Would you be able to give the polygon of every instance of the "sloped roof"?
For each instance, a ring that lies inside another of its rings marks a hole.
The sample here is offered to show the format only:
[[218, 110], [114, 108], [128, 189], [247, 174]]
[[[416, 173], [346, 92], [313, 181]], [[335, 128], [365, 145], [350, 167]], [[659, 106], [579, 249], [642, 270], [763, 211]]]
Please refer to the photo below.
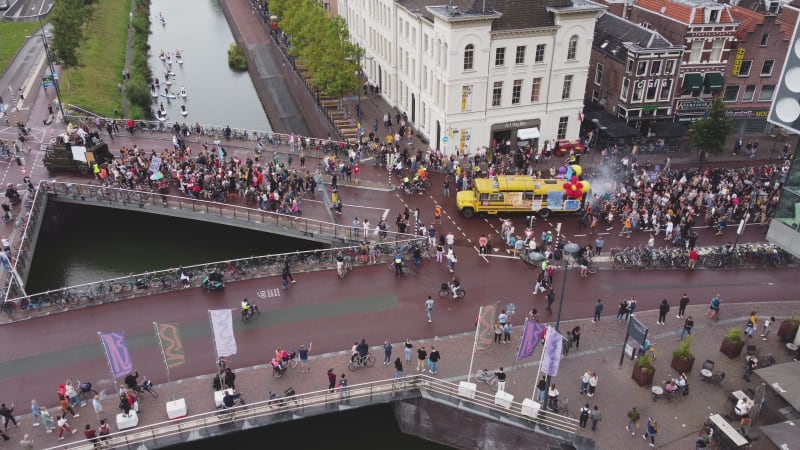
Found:
[[704, 24], [704, 8], [708, 7], [713, 8], [722, 7], [719, 23], [733, 23], [733, 19], [729, 11], [729, 5], [719, 3], [713, 0], [637, 0], [636, 5], [642, 8], [657, 14], [662, 15], [686, 24]]
[[[790, 40], [794, 31], [794, 27], [796, 23], [798, 15], [798, 11], [794, 9], [790, 8], [782, 8], [778, 18], [776, 22], [779, 24], [781, 30], [784, 34], [784, 40]], [[795, 3], [799, 3], [796, 0]]]
[[[658, 49], [675, 47], [655, 30], [648, 29], [612, 14], [605, 14], [598, 19], [595, 28], [595, 32], [592, 46], [604, 53], [613, 54], [615, 58], [623, 59], [627, 50], [625, 44], [632, 44], [643, 49]], [[615, 54], [615, 49], [621, 50]]]
[[[528, 29], [554, 26], [553, 15], [547, 11], [548, 7], [564, 8], [574, 6], [573, 0], [452, 0], [452, 6], [456, 6], [463, 15], [488, 13], [493, 11], [501, 13], [501, 17], [492, 21], [492, 30], [505, 30]], [[449, 0], [396, 0], [398, 4], [409, 10], [421, 14], [429, 20], [433, 21], [433, 15], [425, 8], [431, 6], [443, 6], [449, 4]]]
[[758, 12], [738, 6], [731, 6], [731, 13], [734, 18], [740, 21], [740, 26], [738, 27], [735, 35], [738, 40], [742, 40], [746, 39], [746, 35], [755, 31], [756, 26], [764, 23], [764, 15]]

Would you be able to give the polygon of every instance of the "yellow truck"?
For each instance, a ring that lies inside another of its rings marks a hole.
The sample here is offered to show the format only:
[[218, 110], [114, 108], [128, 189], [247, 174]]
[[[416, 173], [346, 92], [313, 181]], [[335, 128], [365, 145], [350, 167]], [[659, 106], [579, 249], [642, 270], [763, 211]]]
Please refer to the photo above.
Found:
[[464, 217], [469, 218], [478, 213], [493, 215], [503, 212], [536, 212], [542, 217], [547, 217], [553, 212], [576, 212], [581, 206], [588, 191], [588, 184], [583, 196], [578, 199], [567, 198], [563, 186], [566, 180], [560, 179], [538, 179], [525, 175], [502, 175], [492, 178], [480, 178], [475, 180], [473, 189], [457, 192], [457, 208]]

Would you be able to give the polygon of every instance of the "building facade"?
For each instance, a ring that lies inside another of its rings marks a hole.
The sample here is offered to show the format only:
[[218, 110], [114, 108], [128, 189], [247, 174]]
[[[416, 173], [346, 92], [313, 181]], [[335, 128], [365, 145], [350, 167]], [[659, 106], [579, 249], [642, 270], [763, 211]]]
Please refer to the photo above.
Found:
[[509, 142], [512, 147], [527, 145], [540, 147], [549, 139], [577, 139], [580, 127], [579, 115], [583, 107], [583, 88], [586, 84], [595, 21], [605, 8], [597, 4], [581, 0], [531, 0], [527, 2], [508, 0], [454, 0], [444, 7], [441, 0], [339, 0], [339, 13], [346, 18], [353, 41], [366, 50], [364, 68], [370, 82], [379, 86], [381, 94], [389, 103], [407, 114], [417, 130], [429, 138], [431, 148], [443, 150], [446, 154], [471, 153], [494, 142]]
[[676, 86], [680, 80], [678, 75], [684, 52], [683, 45], [673, 45], [656, 31], [611, 14], [605, 14], [597, 21], [590, 60], [590, 76], [587, 83], [585, 96], [588, 102], [601, 105], [610, 113], [625, 120], [627, 124], [639, 130], [641, 135], [647, 135], [654, 121], [673, 121], [673, 103]]

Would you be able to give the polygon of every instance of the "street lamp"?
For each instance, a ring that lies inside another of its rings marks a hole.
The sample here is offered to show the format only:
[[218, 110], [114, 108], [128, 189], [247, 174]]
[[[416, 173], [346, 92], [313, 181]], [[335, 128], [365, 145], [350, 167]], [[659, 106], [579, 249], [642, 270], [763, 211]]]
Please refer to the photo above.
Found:
[[58, 79], [52, 60], [49, 47], [47, 42], [47, 38], [45, 33], [44, 26], [39, 19], [40, 29], [39, 35], [41, 36], [43, 46], [47, 57], [48, 65], [55, 89], [57, 97], [58, 103], [59, 111], [63, 120], [65, 116], [63, 105], [60, 94], [60, 89]]

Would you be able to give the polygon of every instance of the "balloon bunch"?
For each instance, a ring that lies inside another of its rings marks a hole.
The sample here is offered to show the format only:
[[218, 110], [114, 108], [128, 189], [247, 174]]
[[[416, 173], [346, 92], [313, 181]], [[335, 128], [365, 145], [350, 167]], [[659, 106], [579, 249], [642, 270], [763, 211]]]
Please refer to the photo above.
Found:
[[579, 178], [582, 172], [582, 168], [578, 165], [572, 165], [567, 168], [565, 174], [568, 181], [563, 184], [566, 197], [573, 199], [580, 199], [584, 193], [588, 192], [590, 188], [588, 181], [581, 181]]

